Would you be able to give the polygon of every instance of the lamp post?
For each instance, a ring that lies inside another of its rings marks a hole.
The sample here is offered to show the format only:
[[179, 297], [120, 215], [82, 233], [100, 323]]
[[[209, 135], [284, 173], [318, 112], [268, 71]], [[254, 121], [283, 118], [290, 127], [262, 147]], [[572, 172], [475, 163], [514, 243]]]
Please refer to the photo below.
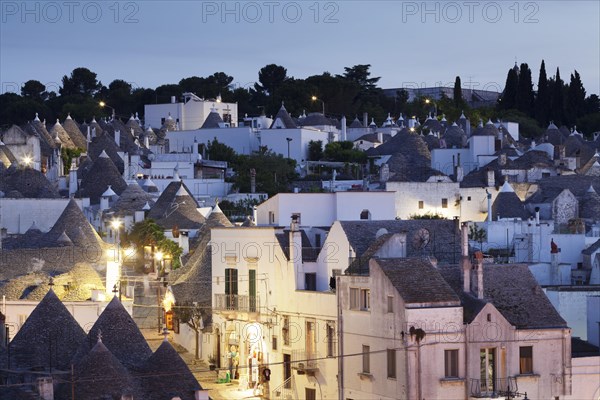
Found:
[[437, 115], [437, 103], [433, 100], [427, 98], [426, 100], [425, 98], [425, 103], [428, 104], [433, 103], [434, 107], [434, 113], [436, 117]]
[[112, 111], [112, 119], [114, 120], [116, 115], [115, 113], [115, 109], [107, 104], [103, 101], [100, 101], [99, 104], [101, 108], [107, 107], [111, 109]]
[[[158, 303], [157, 312], [157, 327], [159, 334], [161, 331], [161, 317], [162, 311], [161, 288], [161, 284], [157, 284], [157, 305]], [[163, 253], [159, 251], [155, 253], [155, 258], [159, 263], [157, 276], [161, 277], [162, 270]], [[160, 282], [162, 283], [162, 278]]]
[[286, 137], [287, 143], [287, 158], [290, 159], [290, 143], [293, 139], [288, 137], [287, 139]]
[[313, 96], [311, 97], [312, 101], [320, 101], [322, 104], [322, 111], [324, 117], [325, 115], [325, 104], [323, 100], [315, 96]]

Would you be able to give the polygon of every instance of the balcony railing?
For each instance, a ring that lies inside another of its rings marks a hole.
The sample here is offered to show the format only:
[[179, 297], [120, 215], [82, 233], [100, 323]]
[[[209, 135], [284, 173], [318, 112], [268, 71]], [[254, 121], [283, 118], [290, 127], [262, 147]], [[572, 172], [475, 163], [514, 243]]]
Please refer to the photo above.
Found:
[[319, 353], [315, 351], [297, 350], [293, 350], [291, 357], [292, 363], [291, 367], [300, 371], [314, 371], [318, 370]]
[[259, 312], [259, 298], [256, 296], [241, 295], [219, 294], [215, 294], [215, 300], [213, 306], [214, 309], [218, 311], [229, 311], [252, 312]]
[[294, 400], [295, 396], [295, 387], [293, 377], [293, 375], [286, 379], [282, 384], [272, 391], [272, 399]]
[[497, 378], [493, 380], [470, 379], [470, 392], [472, 397], [484, 398], [486, 397], [509, 396], [514, 396], [518, 391], [516, 378], [512, 377], [507, 378]]

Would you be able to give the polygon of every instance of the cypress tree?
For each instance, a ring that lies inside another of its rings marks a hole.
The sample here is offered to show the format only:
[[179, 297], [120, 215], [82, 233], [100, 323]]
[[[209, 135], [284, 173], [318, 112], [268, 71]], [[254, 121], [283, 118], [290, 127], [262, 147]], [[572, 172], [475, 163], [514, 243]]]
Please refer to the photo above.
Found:
[[585, 101], [586, 93], [579, 74], [575, 69], [574, 74], [570, 74], [570, 83], [567, 90], [566, 109], [566, 122], [572, 125], [580, 117], [584, 115], [585, 111]]
[[514, 109], [516, 106], [516, 98], [518, 82], [518, 76], [517, 72], [515, 68], [511, 68], [508, 72], [505, 88], [503, 93], [498, 107], [502, 110]]
[[557, 68], [556, 74], [552, 84], [551, 91], [551, 107], [550, 118], [558, 127], [561, 124], [565, 123], [564, 112], [565, 107], [564, 94], [564, 84], [560, 76], [560, 72], [558, 66]]
[[457, 76], [455, 80], [453, 95], [455, 106], [459, 107], [463, 106], [464, 103], [462, 93], [461, 80], [459, 76]]
[[526, 63], [522, 63], [520, 67], [520, 71], [518, 79], [516, 98], [516, 108], [520, 111], [529, 116], [533, 116], [534, 97], [531, 71]]
[[545, 67], [545, 63], [542, 59], [538, 83], [538, 88], [537, 95], [535, 101], [535, 118], [540, 125], [544, 127], [548, 125], [549, 121], [550, 105], [550, 99], [549, 86]]

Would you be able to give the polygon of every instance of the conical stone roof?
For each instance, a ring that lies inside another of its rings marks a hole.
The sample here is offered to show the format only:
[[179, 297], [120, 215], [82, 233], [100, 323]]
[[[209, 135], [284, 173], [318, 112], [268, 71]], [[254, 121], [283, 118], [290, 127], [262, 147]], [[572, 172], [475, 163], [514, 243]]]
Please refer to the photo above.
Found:
[[64, 121], [63, 120], [62, 126], [68, 134], [70, 138], [77, 148], [84, 150], [87, 146], [86, 137], [84, 133], [80, 129], [76, 122], [71, 118], [70, 113]]
[[101, 334], [103, 343], [118, 360], [126, 367], [132, 367], [141, 366], [152, 353], [150, 348], [135, 322], [115, 295], [90, 330], [86, 338], [77, 351], [73, 361], [78, 362], [86, 356], [97, 342], [98, 335]]
[[18, 369], [30, 369], [35, 368], [68, 370], [70, 366], [70, 361], [78, 347], [82, 344], [85, 338], [85, 333], [67, 309], [51, 289], [31, 313], [29, 317], [10, 343], [11, 359], [11, 368]]
[[94, 162], [82, 181], [78, 192], [80, 197], [89, 197], [91, 204], [98, 204], [102, 195], [110, 185], [115, 193], [119, 195], [126, 189], [127, 184], [123, 178], [115, 165], [105, 152], [102, 152], [98, 158]]
[[179, 181], [174, 181], [168, 185], [149, 212], [147, 217], [156, 221], [156, 223], [165, 229], [172, 229], [175, 227], [182, 229], [199, 229], [206, 221], [205, 217], [198, 211], [198, 205], [183, 182]]

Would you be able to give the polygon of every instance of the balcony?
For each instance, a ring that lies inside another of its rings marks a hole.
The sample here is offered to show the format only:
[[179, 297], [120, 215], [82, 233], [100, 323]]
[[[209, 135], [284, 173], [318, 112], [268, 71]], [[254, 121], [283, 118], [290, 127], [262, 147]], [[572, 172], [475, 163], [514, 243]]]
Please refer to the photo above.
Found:
[[319, 358], [319, 353], [314, 351], [298, 350], [293, 350], [291, 355], [291, 359], [292, 363], [291, 367], [299, 372], [303, 372], [314, 373], [319, 369], [318, 364]]
[[515, 397], [518, 392], [517, 382], [515, 377], [511, 377], [507, 378], [497, 378], [493, 380], [470, 379], [470, 391], [471, 397], [480, 398], [489, 398], [502, 396], [511, 397]]
[[252, 313], [259, 313], [259, 299], [257, 296], [239, 295], [219, 294], [215, 294], [213, 306], [213, 309], [217, 311], [228, 311]]

